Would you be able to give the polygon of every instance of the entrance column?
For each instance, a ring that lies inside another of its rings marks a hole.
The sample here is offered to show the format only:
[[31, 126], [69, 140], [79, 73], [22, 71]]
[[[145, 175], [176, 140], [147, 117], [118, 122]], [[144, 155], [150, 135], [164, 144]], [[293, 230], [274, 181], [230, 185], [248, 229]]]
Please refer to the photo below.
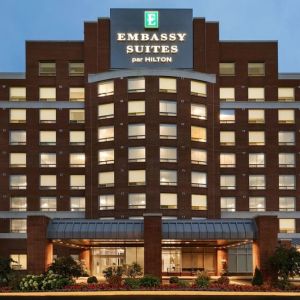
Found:
[[34, 274], [39, 274], [45, 272], [50, 264], [52, 263], [53, 257], [53, 246], [52, 241], [47, 239], [47, 228], [50, 221], [49, 217], [43, 216], [27, 216], [27, 250], [28, 272]]
[[227, 271], [228, 265], [228, 250], [226, 249], [217, 249], [217, 276], [221, 276], [223, 273]]
[[157, 214], [153, 213], [147, 213], [143, 215], [144, 217], [144, 274], [152, 275], [161, 278], [162, 272], [162, 255], [161, 251], [162, 229], [162, 214], [158, 213]]
[[90, 249], [83, 249], [80, 251], [79, 258], [80, 260], [84, 265], [85, 266], [88, 273], [89, 274], [91, 273], [90, 262]]

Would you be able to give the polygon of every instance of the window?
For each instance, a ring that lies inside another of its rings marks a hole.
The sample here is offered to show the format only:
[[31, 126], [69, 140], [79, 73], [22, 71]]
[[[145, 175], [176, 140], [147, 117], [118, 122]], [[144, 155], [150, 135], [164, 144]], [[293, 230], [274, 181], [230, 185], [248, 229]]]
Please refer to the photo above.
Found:
[[56, 211], [57, 209], [57, 202], [56, 197], [40, 197], [40, 210], [43, 211]]
[[111, 141], [114, 140], [114, 127], [112, 126], [105, 126], [103, 127], [99, 127], [98, 130], [98, 141], [101, 142]]
[[103, 119], [110, 118], [114, 117], [114, 103], [110, 103], [106, 104], [102, 104], [98, 105], [98, 119]]
[[206, 128], [197, 126], [191, 126], [191, 140], [193, 141], [202, 142], [206, 142], [207, 140], [206, 132]]
[[294, 88], [286, 87], [279, 87], [278, 90], [278, 101], [294, 101], [295, 99], [295, 92]]
[[56, 175], [40, 175], [40, 189], [56, 189], [57, 187], [57, 179]]
[[144, 170], [129, 170], [128, 173], [128, 184], [131, 186], [141, 185], [145, 185], [146, 183], [146, 171]]
[[264, 88], [258, 87], [249, 87], [248, 90], [248, 100], [255, 101], [264, 101], [265, 97], [265, 93]]
[[143, 77], [137, 77], [135, 78], [129, 78], [128, 81], [128, 92], [130, 93], [141, 92], [145, 92], [145, 78]]
[[10, 181], [10, 189], [12, 189], [23, 190], [27, 188], [27, 176], [25, 175], [10, 175], [9, 179]]
[[112, 95], [114, 94], [114, 81], [107, 81], [98, 84], [98, 97], [102, 97]]
[[279, 153], [278, 157], [279, 161], [279, 167], [295, 167], [295, 154], [293, 153]]
[[160, 115], [172, 116], [176, 116], [177, 112], [177, 103], [176, 101], [160, 100], [159, 105], [159, 111]]
[[206, 96], [207, 94], [207, 87], [206, 83], [201, 82], [197, 81], [191, 81], [191, 95], [202, 96]]
[[39, 76], [55, 76], [56, 74], [56, 63], [54, 62], [39, 62]]
[[176, 93], [177, 89], [176, 80], [176, 78], [164, 78], [160, 77], [159, 80], [159, 92], [172, 93]]
[[9, 90], [9, 100], [12, 101], [25, 101], [26, 99], [26, 88], [24, 87], [10, 87]]
[[296, 186], [295, 175], [279, 175], [279, 189], [282, 190], [292, 190], [296, 189]]
[[129, 147], [128, 150], [128, 161], [131, 162], [145, 162], [146, 156], [146, 152], [145, 147]]
[[84, 63], [82, 62], [69, 62], [69, 76], [84, 76]]
[[265, 167], [265, 154], [263, 153], [249, 153], [249, 167], [252, 168], [261, 168]]
[[173, 193], [161, 193], [160, 196], [160, 208], [163, 209], [177, 209], [177, 194]]
[[265, 64], [263, 63], [248, 63], [248, 76], [265, 76]]
[[206, 165], [207, 163], [207, 154], [206, 150], [192, 148], [191, 151], [191, 163], [194, 164], [199, 164]]
[[54, 87], [40, 87], [39, 90], [39, 99], [42, 101], [55, 101], [56, 99], [56, 88]]
[[207, 119], [207, 110], [205, 105], [201, 104], [199, 104], [191, 103], [191, 118], [193, 118], [205, 120]]
[[234, 212], [236, 209], [236, 201], [235, 197], [221, 197], [220, 202], [221, 207], [221, 211], [226, 212]]
[[165, 139], [176, 139], [177, 137], [177, 126], [173, 124], [160, 124], [160, 138]]
[[56, 153], [40, 153], [40, 167], [48, 167], [46, 168], [52, 167], [56, 167]]
[[56, 109], [40, 109], [39, 112], [39, 122], [42, 123], [56, 123]]
[[25, 219], [11, 219], [10, 222], [10, 232], [13, 233], [26, 233], [27, 231], [27, 220]]
[[9, 117], [10, 115], [10, 123], [26, 123], [26, 109], [10, 109], [9, 112], [10, 112]]
[[146, 194], [142, 193], [130, 193], [128, 196], [128, 205], [129, 209], [145, 209], [146, 207]]
[[293, 123], [295, 123], [295, 114], [294, 110], [290, 110], [284, 109], [282, 110], [278, 110], [278, 122], [282, 124]]
[[192, 194], [191, 197], [191, 204], [192, 210], [207, 210], [207, 196], [205, 195]]
[[128, 101], [128, 115], [130, 116], [141, 115], [145, 115], [145, 101], [143, 100], [137, 100], [133, 101]]
[[85, 153], [70, 153], [69, 155], [69, 159], [70, 167], [85, 167]]
[[279, 131], [278, 134], [278, 141], [279, 145], [295, 145], [295, 133], [290, 131]]
[[221, 175], [220, 178], [220, 188], [224, 190], [232, 190], [236, 189], [236, 179], [235, 175]]
[[24, 130], [14, 130], [9, 132], [9, 141], [10, 145], [26, 145], [26, 131]]
[[177, 162], [177, 148], [169, 147], [160, 147], [160, 162]]
[[164, 185], [175, 186], [177, 185], [177, 171], [173, 170], [160, 170], [160, 185]]
[[27, 198], [25, 197], [10, 197], [10, 210], [13, 211], [26, 211], [27, 209]]
[[266, 145], [265, 144], [265, 132], [263, 131], [249, 131], [248, 135], [249, 141], [249, 145], [254, 146]]
[[251, 123], [265, 123], [265, 111], [261, 109], [249, 109], [248, 112], [248, 122]]
[[10, 255], [11, 263], [11, 268], [14, 270], [27, 270], [27, 254], [12, 254]]
[[265, 197], [249, 197], [249, 211], [256, 212], [264, 211], [266, 210], [265, 203]]
[[99, 196], [99, 210], [113, 210], [115, 207], [115, 196], [112, 194], [108, 195], [103, 195]]
[[234, 76], [235, 74], [235, 64], [234, 62], [232, 63], [219, 63], [219, 72], [220, 76]]
[[114, 185], [114, 173], [113, 171], [109, 171], [107, 172], [99, 172], [98, 175], [98, 183], [99, 187], [113, 187]]
[[207, 186], [207, 174], [203, 172], [192, 171], [191, 174], [191, 185], [194, 187], [202, 187], [206, 188]]
[[144, 139], [145, 137], [145, 124], [129, 124], [128, 127], [128, 138], [131, 139]]
[[40, 145], [56, 145], [56, 131], [40, 131]]
[[230, 146], [235, 145], [235, 132], [233, 131], [220, 131], [220, 142], [221, 146]]
[[10, 156], [9, 161], [10, 168], [11, 167], [26, 167], [26, 153], [10, 153], [9, 156]]
[[231, 168], [236, 166], [236, 155], [233, 153], [220, 153], [220, 167], [225, 168]]
[[265, 175], [249, 175], [249, 189], [254, 190], [259, 190], [264, 189], [266, 188]]
[[220, 112], [220, 123], [235, 123], [235, 110], [225, 109], [221, 109]]
[[220, 87], [219, 92], [219, 96], [221, 101], [235, 101], [235, 89], [232, 87]]
[[295, 197], [279, 197], [279, 210], [282, 211], [295, 211]]
[[282, 233], [295, 233], [296, 231], [296, 224], [295, 219], [279, 219], [279, 232]]
[[110, 164], [114, 163], [114, 149], [103, 149], [98, 151], [98, 164]]
[[69, 90], [69, 101], [77, 101], [81, 102], [85, 100], [85, 89], [82, 87], [70, 87]]
[[69, 112], [69, 122], [72, 123], [84, 123], [85, 121], [85, 113], [84, 109], [70, 109]]
[[70, 210], [73, 211], [85, 211], [85, 197], [71, 197], [70, 200]]
[[85, 175], [70, 175], [70, 189], [77, 190], [84, 190], [85, 188]]

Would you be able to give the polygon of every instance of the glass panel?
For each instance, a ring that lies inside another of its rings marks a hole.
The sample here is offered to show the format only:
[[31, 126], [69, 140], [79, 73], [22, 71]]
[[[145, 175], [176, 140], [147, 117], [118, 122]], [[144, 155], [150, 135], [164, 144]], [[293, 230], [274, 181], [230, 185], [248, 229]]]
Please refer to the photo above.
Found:
[[144, 92], [145, 90], [145, 78], [141, 77], [137, 78], [129, 78], [128, 81], [128, 92]]
[[232, 87], [221, 87], [219, 90], [219, 94], [220, 100], [229, 101], [235, 101], [235, 89]]
[[40, 200], [40, 210], [43, 211], [56, 211], [57, 207], [57, 204], [56, 197], [41, 197]]
[[202, 195], [192, 194], [191, 196], [191, 200], [192, 210], [207, 210], [207, 197], [206, 195]]
[[160, 138], [167, 139], [176, 139], [177, 137], [177, 126], [172, 124], [160, 124]]
[[14, 270], [27, 270], [27, 254], [11, 254], [10, 257], [12, 260], [11, 264], [11, 268]]
[[295, 167], [295, 154], [293, 153], [279, 153], [279, 167]]
[[207, 141], [206, 134], [206, 128], [202, 127], [195, 126], [191, 126], [191, 140], [194, 141], [201, 142], [205, 142]]
[[39, 88], [39, 99], [45, 101], [55, 101], [56, 99], [56, 88], [54, 87], [43, 87]]
[[235, 123], [235, 110], [223, 109], [221, 109], [220, 112], [220, 123]]
[[9, 134], [9, 139], [10, 145], [25, 145], [26, 143], [26, 131], [21, 130], [17, 130], [15, 131], [10, 131]]
[[278, 90], [278, 100], [281, 101], [294, 101], [295, 99], [295, 93], [294, 88], [288, 88], [290, 87], [282, 88], [279, 87]]
[[84, 63], [82, 62], [70, 62], [69, 65], [69, 76], [84, 76]]
[[98, 183], [100, 187], [110, 187], [114, 186], [114, 172], [101, 172], [99, 173], [98, 174]]
[[198, 149], [191, 149], [191, 162], [194, 164], [201, 164], [206, 165], [207, 163], [207, 154], [206, 150]]
[[26, 153], [10, 153], [10, 159], [9, 164], [10, 162], [10, 167], [26, 167]]
[[104, 150], [99, 150], [98, 153], [98, 164], [107, 164], [114, 163], [114, 149], [106, 149]]
[[223, 146], [228, 146], [235, 145], [235, 132], [231, 131], [220, 131], [220, 144]]
[[145, 124], [129, 124], [128, 127], [128, 138], [131, 139], [141, 139], [145, 138]]
[[279, 219], [279, 232], [282, 233], [295, 233], [296, 231], [296, 224], [295, 219]]
[[221, 197], [221, 211], [235, 211], [236, 209], [236, 202], [235, 197]]
[[248, 112], [248, 122], [251, 123], [264, 123], [265, 121], [265, 111], [263, 110], [254, 109], [254, 110], [249, 109]]
[[286, 131], [282, 131], [278, 132], [278, 139], [279, 145], [295, 145], [295, 134], [294, 132]]
[[231, 190], [236, 188], [236, 179], [235, 175], [221, 175], [220, 178], [220, 188], [223, 189], [227, 190]]
[[279, 210], [282, 211], [295, 211], [295, 197], [279, 197]]
[[294, 123], [295, 121], [295, 111], [293, 110], [278, 110], [278, 122], [281, 123]]
[[57, 179], [56, 175], [40, 175], [40, 189], [56, 189], [57, 183]]
[[195, 81], [191, 81], [191, 94], [193, 95], [202, 96], [206, 96], [207, 94], [207, 87], [206, 83]]
[[70, 200], [70, 210], [73, 211], [84, 211], [85, 209], [85, 198], [83, 197], [71, 197]]
[[219, 74], [222, 76], [234, 76], [235, 74], [235, 63], [219, 63]]
[[10, 189], [26, 189], [27, 187], [27, 179], [26, 175], [10, 175]]
[[26, 109], [10, 109], [10, 123], [25, 123], [26, 121]]
[[248, 99], [254, 101], [264, 101], [265, 97], [265, 93], [264, 88], [254, 87], [252, 88], [248, 88]]
[[129, 170], [128, 173], [128, 180], [129, 185], [145, 185], [146, 181], [146, 171], [144, 170]]
[[265, 167], [265, 154], [263, 153], [249, 153], [249, 167]]
[[85, 189], [85, 175], [70, 175], [70, 189]]
[[192, 171], [191, 174], [191, 185], [194, 187], [207, 187], [207, 174], [203, 172], [198, 172]]
[[294, 175], [279, 175], [279, 189], [283, 190], [287, 190], [294, 189], [296, 188], [295, 177]]
[[220, 156], [220, 166], [223, 167], [235, 167], [236, 163], [236, 155], [233, 153], [221, 153]]
[[160, 100], [159, 105], [159, 109], [160, 115], [167, 115], [176, 116], [177, 112], [177, 103], [174, 101]]
[[99, 210], [113, 210], [115, 207], [115, 199], [114, 195], [102, 195], [100, 196], [99, 197]]
[[161, 92], [172, 93], [176, 93], [176, 79], [174, 78], [159, 78], [159, 91]]
[[40, 167], [56, 167], [56, 153], [40, 153]]
[[145, 101], [143, 100], [138, 100], [134, 101], [128, 101], [128, 115], [145, 115]]
[[256, 190], [260, 189], [264, 189], [266, 188], [265, 175], [249, 175], [249, 189], [253, 189]]
[[12, 101], [25, 101], [26, 99], [26, 88], [24, 87], [10, 87], [9, 92], [9, 100]]
[[177, 148], [167, 147], [160, 147], [160, 161], [163, 162], [176, 162], [177, 160]]
[[72, 87], [70, 88], [69, 89], [69, 101], [84, 101], [85, 99], [85, 89], [82, 87]]
[[69, 112], [69, 122], [72, 123], [84, 123], [85, 121], [85, 110], [83, 109], [70, 109]]
[[105, 127], [99, 127], [98, 130], [98, 141], [101, 142], [111, 141], [114, 140], [114, 127], [112, 126], [107, 126]]
[[169, 170], [160, 170], [160, 185], [177, 185], [177, 171]]
[[11, 197], [10, 200], [10, 210], [13, 211], [26, 211], [27, 209], [27, 198], [25, 197]]
[[40, 144], [43, 145], [55, 145], [56, 143], [56, 131], [40, 131]]
[[56, 109], [40, 109], [39, 112], [39, 122], [42, 123], [55, 123], [56, 121]]
[[70, 167], [84, 167], [85, 165], [85, 153], [71, 153], [69, 158], [70, 160]]
[[249, 197], [249, 211], [265, 211], [265, 197]]
[[265, 145], [265, 132], [259, 131], [249, 131], [248, 135], [249, 137], [249, 145], [254, 145], [258, 146], [259, 145]]
[[160, 196], [160, 208], [163, 209], [177, 209], [177, 194], [167, 193], [161, 193]]
[[207, 112], [206, 107], [205, 105], [199, 104], [191, 103], [191, 117], [193, 118], [206, 120], [207, 116]]
[[56, 63], [54, 62], [39, 62], [39, 75], [42, 76], [55, 76], [56, 74]]
[[10, 226], [10, 232], [19, 233], [26, 233], [27, 229], [27, 220], [25, 219], [11, 219]]
[[146, 207], [146, 194], [140, 193], [130, 193], [128, 196], [128, 205], [130, 209], [145, 209]]
[[128, 160], [131, 162], [144, 162], [146, 157], [145, 148], [146, 147], [129, 147], [128, 150]]
[[106, 81], [108, 82], [103, 82], [98, 84], [98, 97], [100, 97], [112, 95], [114, 94], [114, 81]]
[[265, 74], [265, 64], [263, 63], [248, 63], [248, 76], [264, 76]]
[[106, 104], [102, 104], [98, 105], [98, 119], [112, 118], [114, 115], [114, 105], [113, 103], [110, 103]]

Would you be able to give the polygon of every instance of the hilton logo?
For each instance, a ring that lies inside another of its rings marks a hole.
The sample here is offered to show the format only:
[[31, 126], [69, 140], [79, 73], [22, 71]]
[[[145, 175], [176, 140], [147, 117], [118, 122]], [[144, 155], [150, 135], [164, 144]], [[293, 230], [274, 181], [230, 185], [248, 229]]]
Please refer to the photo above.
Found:
[[158, 11], [145, 11], [144, 14], [144, 28], [147, 29], [155, 29], [159, 28], [159, 15]]

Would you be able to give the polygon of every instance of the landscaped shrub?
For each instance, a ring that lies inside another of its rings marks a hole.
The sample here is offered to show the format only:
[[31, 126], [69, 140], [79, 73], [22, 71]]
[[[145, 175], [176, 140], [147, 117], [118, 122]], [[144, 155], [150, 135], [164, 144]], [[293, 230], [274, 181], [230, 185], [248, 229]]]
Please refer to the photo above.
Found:
[[43, 275], [27, 275], [21, 279], [19, 286], [20, 290], [25, 291], [36, 291], [41, 290], [42, 283], [43, 279]]
[[160, 284], [160, 279], [154, 276], [150, 275], [146, 275], [140, 279], [140, 286], [145, 287], [150, 287], [150, 288], [154, 287], [158, 287]]
[[48, 271], [43, 278], [41, 286], [41, 290], [50, 290], [61, 289], [65, 286], [69, 285], [74, 282], [69, 278], [67, 278], [61, 275], [53, 273], [52, 271]]
[[117, 287], [121, 285], [122, 281], [122, 276], [124, 273], [124, 269], [122, 266], [118, 266], [114, 265], [113, 266], [106, 268], [103, 272], [103, 274], [106, 279], [108, 283], [115, 287]]
[[12, 264], [13, 260], [9, 258], [0, 258], [0, 286], [4, 286], [8, 285], [9, 277], [9, 276], [13, 271], [11, 267], [11, 262]]
[[176, 276], [171, 276], [169, 279], [169, 283], [172, 284], [177, 284], [179, 282], [179, 278]]
[[184, 280], [178, 280], [177, 284], [175, 284], [179, 287], [185, 288], [190, 286], [189, 282]]
[[140, 279], [134, 278], [125, 278], [124, 280], [124, 284], [127, 288], [132, 289], [138, 289], [140, 286]]
[[133, 262], [132, 264], [126, 266], [125, 272], [126, 276], [130, 277], [131, 278], [135, 278], [142, 275], [143, 274], [141, 264], [140, 266], [137, 262]]
[[229, 285], [230, 281], [228, 277], [224, 275], [223, 275], [217, 279], [216, 283], [222, 285]]
[[208, 287], [210, 281], [210, 277], [207, 272], [203, 271], [199, 272], [197, 272], [197, 277], [195, 281], [195, 285], [199, 288], [204, 288]]
[[256, 266], [254, 274], [252, 281], [252, 285], [255, 286], [261, 286], [263, 283], [263, 278], [262, 273]]
[[98, 281], [96, 277], [94, 276], [90, 276], [92, 277], [88, 277], [87, 282], [89, 284], [98, 283]]
[[15, 271], [11, 273], [10, 273], [8, 277], [9, 281], [8, 282], [8, 286], [13, 290], [18, 290], [20, 285], [20, 283], [22, 279], [24, 276], [25, 275], [20, 272], [16, 271]]

